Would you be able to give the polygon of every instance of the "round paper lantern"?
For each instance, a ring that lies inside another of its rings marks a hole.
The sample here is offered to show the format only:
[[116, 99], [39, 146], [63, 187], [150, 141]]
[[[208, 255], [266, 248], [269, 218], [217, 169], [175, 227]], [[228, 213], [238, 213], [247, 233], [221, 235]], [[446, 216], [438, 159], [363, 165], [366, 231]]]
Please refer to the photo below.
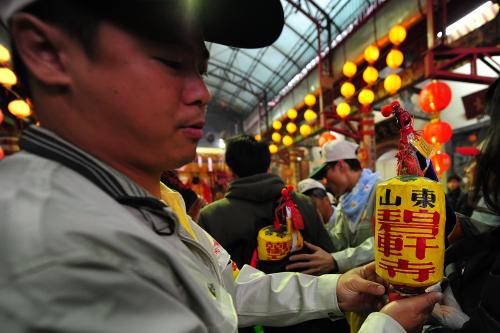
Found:
[[282, 140], [283, 144], [286, 146], [291, 146], [293, 143], [293, 138], [288, 135], [285, 135]]
[[364, 57], [366, 61], [370, 64], [372, 64], [378, 60], [380, 53], [380, 52], [377, 46], [373, 45], [371, 45], [367, 47], [364, 52]]
[[430, 83], [421, 90], [419, 97], [419, 103], [424, 112], [431, 113], [439, 112], [443, 110], [448, 106], [451, 101], [451, 91], [450, 87], [445, 82], [435, 81]]
[[447, 142], [451, 139], [453, 133], [450, 125], [446, 122], [439, 120], [434, 120], [429, 123], [424, 127], [423, 132], [423, 136], [426, 141], [431, 144], [443, 144]]
[[17, 78], [14, 72], [8, 68], [0, 68], [0, 84], [2, 84], [9, 87], [16, 84], [17, 82]]
[[292, 108], [287, 111], [287, 115], [289, 119], [293, 120], [297, 117], [298, 113], [296, 109]]
[[269, 146], [269, 150], [271, 154], [274, 154], [278, 152], [278, 146], [274, 144], [270, 144]]
[[364, 70], [363, 75], [363, 79], [366, 83], [370, 84], [375, 83], [378, 79], [379, 72], [372, 66], [369, 66]]
[[350, 114], [351, 110], [350, 106], [349, 104], [345, 102], [342, 102], [338, 104], [336, 108], [336, 112], [341, 118], [345, 118], [346, 117]]
[[24, 118], [29, 117], [32, 113], [29, 105], [23, 100], [18, 99], [18, 100], [11, 101], [8, 105], [8, 108], [11, 113], [15, 116], [19, 118]]
[[321, 149], [322, 148], [326, 142], [331, 141], [336, 139], [336, 137], [332, 134], [329, 132], [323, 132], [320, 136], [318, 142], [318, 143]]
[[305, 137], [309, 136], [312, 132], [312, 128], [308, 124], [305, 124], [301, 125], [299, 130], [301, 135], [304, 137]]
[[280, 130], [282, 127], [282, 125], [281, 121], [277, 120], [276, 120], [272, 123], [272, 127], [276, 130]]
[[401, 87], [402, 81], [401, 83], [401, 78], [396, 74], [389, 74], [384, 81], [384, 86], [385, 90], [392, 94], [396, 93]]
[[4, 118], [4, 116], [2, 110], [0, 110], [0, 124], [3, 122]]
[[258, 135], [254, 135], [256, 136], [254, 137], [256, 141], [261, 141], [262, 138], [260, 134], [256, 134]]
[[364, 106], [367, 106], [373, 103], [375, 96], [373, 91], [367, 88], [365, 88], [361, 90], [358, 96], [358, 102]]
[[389, 40], [390, 40], [392, 44], [396, 45], [396, 46], [401, 44], [405, 39], [407, 34], [406, 29], [401, 25], [396, 25], [391, 28], [391, 29], [389, 33]]
[[316, 104], [316, 99], [315, 95], [311, 94], [305, 95], [304, 102], [307, 106], [311, 107]]
[[439, 151], [437, 153], [432, 156], [431, 155], [431, 160], [435, 169], [438, 174], [439, 175], [448, 170], [451, 165], [451, 159], [450, 157], [447, 153]]
[[344, 82], [341, 87], [341, 95], [345, 97], [347, 99], [351, 98], [354, 95], [355, 91], [355, 85], [350, 82]]
[[290, 122], [286, 125], [286, 129], [288, 133], [292, 134], [296, 132], [297, 130], [297, 125], [295, 123], [291, 122]]
[[357, 71], [357, 67], [355, 63], [350, 61], [347, 61], [343, 66], [343, 73], [346, 77], [351, 78], [355, 75]]
[[317, 118], [317, 114], [312, 110], [311, 109], [307, 109], [304, 114], [304, 119], [308, 122], [312, 122]]
[[9, 50], [4, 46], [0, 44], [0, 63], [4, 63], [8, 62], [11, 58]]
[[274, 132], [271, 137], [274, 142], [279, 143], [281, 141], [281, 137], [280, 133], [276, 132]]
[[3, 149], [1, 145], [0, 148], [0, 160], [2, 160], [4, 158], [5, 154]]
[[386, 59], [386, 62], [389, 68], [394, 69], [396, 69], [402, 65], [404, 60], [404, 56], [402, 52], [397, 49], [393, 49], [388, 52]]

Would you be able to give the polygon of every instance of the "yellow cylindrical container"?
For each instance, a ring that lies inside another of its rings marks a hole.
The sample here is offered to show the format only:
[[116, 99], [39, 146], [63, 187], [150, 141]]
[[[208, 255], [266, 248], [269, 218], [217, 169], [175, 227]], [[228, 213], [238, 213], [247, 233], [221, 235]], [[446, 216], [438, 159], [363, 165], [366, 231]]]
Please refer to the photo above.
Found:
[[394, 285], [399, 292], [410, 294], [418, 293], [427, 287], [441, 281], [443, 277], [444, 255], [445, 220], [446, 216], [444, 188], [441, 184], [427, 178], [410, 175], [402, 175], [378, 184], [376, 192], [375, 231], [375, 249], [376, 273], [387, 281]]

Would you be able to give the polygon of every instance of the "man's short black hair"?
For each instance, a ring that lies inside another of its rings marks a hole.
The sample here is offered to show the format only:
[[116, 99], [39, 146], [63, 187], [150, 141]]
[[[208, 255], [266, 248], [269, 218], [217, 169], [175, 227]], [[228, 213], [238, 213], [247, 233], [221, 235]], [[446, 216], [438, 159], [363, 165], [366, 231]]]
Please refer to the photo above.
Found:
[[[346, 162], [352, 171], [358, 171], [362, 169], [361, 166], [360, 161], [357, 159], [345, 159], [347, 160], [342, 160]], [[334, 168], [335, 166], [339, 161], [335, 161], [331, 162], [328, 162], [330, 168]]]
[[461, 182], [461, 178], [457, 175], [452, 175], [447, 178], [447, 182], [449, 182], [453, 180], [455, 180], [460, 183]]
[[236, 176], [240, 177], [245, 177], [267, 172], [269, 168], [271, 160], [271, 155], [267, 144], [262, 141], [256, 141], [254, 137], [247, 135], [238, 135], [226, 140], [226, 152], [225, 157], [227, 165]]
[[324, 199], [326, 196], [327, 198], [327, 193], [324, 189], [320, 188], [314, 188], [304, 192], [303, 194], [310, 197], [314, 197], [320, 199]]

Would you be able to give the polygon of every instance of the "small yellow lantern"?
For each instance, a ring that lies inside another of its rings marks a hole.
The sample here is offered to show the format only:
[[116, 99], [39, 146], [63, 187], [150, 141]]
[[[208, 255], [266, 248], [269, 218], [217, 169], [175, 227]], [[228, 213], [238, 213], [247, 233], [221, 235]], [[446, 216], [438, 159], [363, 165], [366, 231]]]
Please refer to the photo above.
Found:
[[293, 143], [293, 138], [291, 136], [287, 135], [284, 136], [282, 141], [285, 146], [291, 146]]
[[307, 109], [304, 114], [304, 119], [308, 122], [312, 122], [317, 118], [317, 114], [312, 110], [311, 109]]
[[390, 74], [385, 78], [384, 83], [384, 87], [389, 93], [393, 94], [397, 92], [401, 87], [402, 81], [401, 83], [401, 78], [396, 74]]
[[278, 151], [278, 146], [274, 144], [270, 144], [269, 146], [269, 150], [271, 154], [276, 154]]
[[286, 125], [286, 129], [288, 133], [292, 134], [296, 132], [297, 130], [297, 125], [295, 123], [291, 122], [290, 122]]
[[365, 88], [361, 90], [358, 96], [358, 102], [364, 106], [367, 106], [373, 103], [375, 96], [373, 91], [367, 88]]
[[316, 99], [315, 95], [311, 94], [305, 95], [304, 102], [307, 106], [311, 107], [316, 104]]
[[9, 50], [4, 46], [0, 44], [0, 63], [4, 63], [8, 62], [11, 58]]
[[364, 57], [366, 61], [370, 64], [372, 64], [378, 60], [380, 53], [380, 52], [377, 46], [373, 45], [371, 45], [367, 47], [364, 52]]
[[357, 67], [355, 63], [350, 61], [347, 61], [343, 66], [343, 73], [346, 77], [351, 78], [355, 75], [357, 71]]
[[389, 33], [389, 39], [391, 43], [397, 46], [401, 44], [405, 39], [407, 34], [406, 29], [401, 25], [396, 25], [391, 28], [391, 29]]
[[279, 143], [281, 140], [281, 134], [277, 132], [274, 132], [271, 137], [274, 142]]
[[402, 52], [400, 50], [396, 49], [392, 49], [388, 54], [386, 58], [386, 62], [389, 68], [394, 69], [396, 69], [401, 66], [404, 60], [404, 56]]
[[354, 95], [355, 91], [355, 85], [350, 82], [344, 82], [341, 87], [341, 95], [348, 99]]
[[8, 68], [0, 68], [0, 84], [2, 84], [8, 87], [9, 87], [16, 84], [17, 82], [17, 78], [14, 72]]
[[282, 127], [282, 125], [281, 121], [277, 120], [276, 120], [272, 123], [272, 127], [276, 130], [280, 130]]
[[261, 141], [262, 139], [262, 138], [260, 134], [256, 134], [258, 135], [254, 135], [256, 136], [254, 137], [256, 141]]
[[287, 115], [289, 119], [293, 120], [297, 117], [298, 113], [296, 109], [292, 108], [287, 111]]
[[342, 102], [337, 105], [336, 110], [337, 114], [342, 118], [345, 118], [350, 114], [351, 110], [350, 106], [349, 104], [345, 102]]
[[8, 108], [11, 113], [15, 116], [19, 118], [24, 118], [28, 117], [32, 114], [30, 106], [23, 100], [18, 99], [18, 100], [11, 101], [8, 105]]
[[379, 75], [378, 71], [373, 66], [369, 66], [364, 70], [363, 75], [363, 79], [366, 83], [371, 84], [375, 83], [378, 79], [378, 75]]
[[312, 132], [312, 128], [308, 124], [305, 124], [301, 125], [299, 130], [301, 135], [304, 137], [305, 137], [309, 136]]

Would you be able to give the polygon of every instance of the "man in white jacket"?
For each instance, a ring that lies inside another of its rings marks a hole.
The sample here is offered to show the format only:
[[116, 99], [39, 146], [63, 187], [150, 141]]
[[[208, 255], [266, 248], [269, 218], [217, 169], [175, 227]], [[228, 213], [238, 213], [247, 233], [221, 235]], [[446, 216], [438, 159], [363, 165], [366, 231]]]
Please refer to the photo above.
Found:
[[[384, 291], [371, 265], [340, 275], [311, 276], [293, 273], [266, 275], [246, 265], [238, 275], [224, 249], [190, 220], [178, 195], [159, 183], [161, 171], [178, 167], [192, 160], [204, 124], [206, 108], [210, 96], [202, 76], [206, 72], [208, 55], [203, 40], [212, 41], [236, 47], [262, 47], [270, 44], [278, 37], [283, 26], [283, 12], [279, 0], [258, 0], [248, 1], [212, 0], [188, 1], [0, 0], [0, 15], [11, 31], [16, 69], [31, 99], [40, 125], [28, 127], [20, 138], [21, 152], [0, 162], [0, 209], [2, 213], [0, 228], [0, 332], [49, 331], [76, 332], [236, 332], [238, 327], [260, 323], [279, 326], [322, 317], [337, 318], [344, 311], [359, 311], [375, 307]], [[440, 295], [431, 294], [385, 306], [383, 314], [369, 318], [365, 331], [373, 332], [373, 327], [417, 328]], [[412, 306], [411, 316], [401, 314]]]

